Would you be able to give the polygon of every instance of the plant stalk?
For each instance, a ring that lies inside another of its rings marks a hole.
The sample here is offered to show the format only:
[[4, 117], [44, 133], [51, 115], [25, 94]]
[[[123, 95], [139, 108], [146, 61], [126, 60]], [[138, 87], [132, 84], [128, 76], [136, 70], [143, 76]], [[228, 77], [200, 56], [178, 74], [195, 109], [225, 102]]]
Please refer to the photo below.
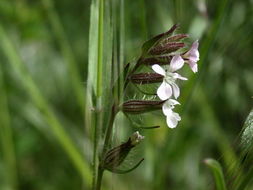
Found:
[[[107, 126], [108, 126], [106, 132], [103, 148], [102, 154], [101, 158], [103, 158], [107, 150], [111, 139], [113, 127], [114, 120], [116, 115], [118, 111], [118, 109], [115, 103], [114, 103], [112, 107], [111, 112], [110, 119]], [[93, 187], [94, 190], [100, 190], [101, 188], [102, 181], [104, 169], [99, 165], [96, 169], [97, 169], [96, 175], [97, 173], [97, 178], [94, 186]]]
[[97, 179], [96, 190], [100, 190], [101, 188], [102, 180], [104, 169], [99, 166], [98, 169], [98, 173], [97, 171], [98, 175], [97, 173]]

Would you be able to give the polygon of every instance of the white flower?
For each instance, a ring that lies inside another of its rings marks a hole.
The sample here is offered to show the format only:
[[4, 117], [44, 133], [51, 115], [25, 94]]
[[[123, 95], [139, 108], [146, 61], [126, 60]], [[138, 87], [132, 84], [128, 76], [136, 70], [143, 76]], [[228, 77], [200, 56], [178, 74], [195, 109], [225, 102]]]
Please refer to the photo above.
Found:
[[197, 63], [199, 60], [199, 53], [198, 48], [199, 44], [198, 41], [195, 41], [192, 45], [189, 51], [188, 51], [183, 55], [183, 59], [184, 58], [186, 59], [186, 63], [188, 63], [193, 72], [196, 73], [198, 71], [198, 67]]
[[172, 58], [172, 59], [169, 66], [166, 67], [168, 68], [164, 70], [162, 67], [157, 64], [153, 65], [152, 68], [155, 72], [164, 76], [164, 79], [157, 91], [157, 94], [161, 100], [165, 100], [169, 99], [172, 95], [173, 94], [176, 99], [178, 98], [180, 94], [180, 90], [176, 83], [175, 84], [176, 79], [185, 80], [187, 80], [187, 78], [183, 77], [177, 73], [174, 72], [178, 70], [184, 65], [184, 61], [181, 56], [177, 55]]
[[145, 137], [141, 135], [140, 135], [138, 131], [134, 132], [136, 133], [133, 133], [131, 137], [130, 136], [131, 144], [135, 146], [136, 145], [140, 143]]
[[179, 102], [173, 99], [168, 99], [163, 105], [162, 109], [165, 116], [166, 116], [166, 120], [168, 127], [173, 128], [175, 128], [177, 126], [178, 122], [179, 120], [180, 122], [181, 118], [178, 113], [174, 112], [173, 111], [175, 105], [180, 104]]

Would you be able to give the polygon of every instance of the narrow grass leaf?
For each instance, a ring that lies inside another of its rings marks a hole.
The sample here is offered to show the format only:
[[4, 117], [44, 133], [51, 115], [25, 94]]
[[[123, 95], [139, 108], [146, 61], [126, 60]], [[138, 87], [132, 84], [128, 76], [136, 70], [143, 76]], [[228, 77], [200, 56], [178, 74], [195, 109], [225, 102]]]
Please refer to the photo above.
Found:
[[110, 5], [111, 1], [97, 0], [92, 0], [91, 3], [90, 24], [89, 37], [89, 57], [88, 68], [87, 91], [87, 101], [86, 126], [91, 127], [91, 134], [93, 134], [93, 189], [95, 189], [97, 184], [96, 179], [97, 179], [98, 163], [98, 145], [101, 138], [101, 133], [103, 126], [107, 126], [104, 120], [105, 111], [107, 113], [109, 112], [104, 110], [109, 100], [109, 92], [111, 84], [111, 57], [112, 51], [111, 38], [112, 32], [110, 28]]
[[61, 52], [67, 64], [70, 76], [73, 87], [73, 91], [77, 99], [77, 100], [82, 112], [84, 112], [84, 89], [80, 74], [78, 70], [78, 65], [76, 60], [72, 49], [70, 45], [63, 27], [59, 17], [54, 8], [53, 3], [51, 0], [42, 0], [43, 5], [45, 8], [47, 12], [49, 21], [51, 25], [56, 38], [61, 50]]
[[91, 174], [90, 169], [88, 164], [80, 153], [77, 149], [73, 142], [59, 121], [56, 117], [52, 109], [42, 95], [39, 89], [36, 85], [25, 66], [17, 52], [14, 46], [4, 30], [2, 26], [0, 26], [0, 39], [1, 43], [0, 44], [9, 61], [12, 66], [13, 70], [17, 73], [21, 80], [21, 84], [23, 84], [32, 101], [41, 112], [44, 118], [51, 127], [52, 131], [59, 143], [70, 159], [77, 170], [83, 178], [86, 185], [89, 185], [91, 181]]
[[4, 78], [1, 65], [0, 66], [0, 117], [0, 142], [2, 146], [2, 157], [4, 162], [4, 166], [5, 178], [1, 183], [5, 183], [8, 188], [13, 190], [17, 189], [18, 184], [17, 175], [17, 168], [15, 151], [13, 139], [13, 134], [11, 126], [11, 120], [9, 112], [7, 95], [6, 93], [6, 89], [4, 85]]
[[218, 190], [225, 190], [227, 189], [226, 186], [223, 173], [222, 168], [219, 162], [213, 159], [206, 159], [204, 162], [211, 170], [213, 174], [215, 180], [216, 188]]
[[238, 190], [245, 190], [250, 183], [252, 183], [253, 179], [253, 167], [251, 167], [248, 172], [244, 177], [245, 178], [241, 178], [237, 188], [234, 189]]

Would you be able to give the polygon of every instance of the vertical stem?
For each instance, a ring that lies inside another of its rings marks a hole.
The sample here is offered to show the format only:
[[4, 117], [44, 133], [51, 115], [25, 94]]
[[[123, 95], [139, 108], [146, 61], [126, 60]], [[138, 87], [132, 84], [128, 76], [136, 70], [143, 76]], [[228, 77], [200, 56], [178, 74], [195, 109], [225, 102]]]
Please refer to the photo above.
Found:
[[103, 58], [104, 49], [103, 51], [104, 45], [104, 37], [103, 39], [104, 34], [103, 29], [104, 31], [104, 0], [99, 0], [98, 3], [98, 11], [99, 9], [98, 16], [98, 30], [97, 51], [97, 57], [98, 55], [97, 62], [97, 66], [96, 64], [97, 70], [97, 74], [96, 87], [97, 85], [96, 92], [96, 109], [95, 111], [93, 120], [94, 124], [94, 136], [93, 157], [93, 190], [97, 189], [98, 184], [101, 184], [101, 180], [98, 182], [98, 174], [99, 168], [98, 151], [98, 147], [101, 131], [102, 114], [100, 111], [102, 108], [101, 102], [103, 82]]
[[100, 190], [101, 188], [102, 180], [104, 169], [100, 167], [98, 169], [97, 181], [96, 190]]
[[97, 171], [98, 160], [97, 156], [97, 152], [98, 138], [97, 123], [97, 119], [96, 114], [98, 113], [94, 112], [96, 113], [92, 113], [92, 120], [94, 123], [93, 122], [94, 130], [94, 137], [93, 154], [93, 162], [92, 169], [93, 173], [92, 184], [92, 189], [94, 190], [96, 189], [96, 185]]
[[[103, 158], [108, 148], [111, 138], [112, 131], [113, 127], [114, 120], [117, 113], [118, 109], [116, 109], [115, 103], [112, 107], [110, 118], [106, 132], [102, 154], [102, 158]], [[96, 167], [98, 168], [93, 168], [97, 170], [96, 172], [95, 170], [96, 174], [96, 181], [94, 186], [93, 187], [94, 190], [100, 190], [102, 182], [103, 173], [104, 169], [99, 166]]]
[[109, 143], [111, 138], [111, 135], [113, 127], [114, 120], [117, 113], [118, 109], [116, 109], [115, 103], [112, 107], [111, 115], [110, 118], [107, 129], [105, 138], [104, 143], [102, 155], [103, 157], [106, 152], [108, 148]]

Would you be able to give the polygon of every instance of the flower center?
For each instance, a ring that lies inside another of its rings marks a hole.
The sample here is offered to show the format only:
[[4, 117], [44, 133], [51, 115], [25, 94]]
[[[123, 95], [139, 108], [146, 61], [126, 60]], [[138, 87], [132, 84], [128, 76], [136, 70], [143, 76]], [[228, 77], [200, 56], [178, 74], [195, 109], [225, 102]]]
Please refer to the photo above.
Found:
[[165, 82], [169, 84], [174, 83], [175, 83], [176, 80], [175, 75], [174, 73], [168, 71], [167, 70], [164, 78]]

